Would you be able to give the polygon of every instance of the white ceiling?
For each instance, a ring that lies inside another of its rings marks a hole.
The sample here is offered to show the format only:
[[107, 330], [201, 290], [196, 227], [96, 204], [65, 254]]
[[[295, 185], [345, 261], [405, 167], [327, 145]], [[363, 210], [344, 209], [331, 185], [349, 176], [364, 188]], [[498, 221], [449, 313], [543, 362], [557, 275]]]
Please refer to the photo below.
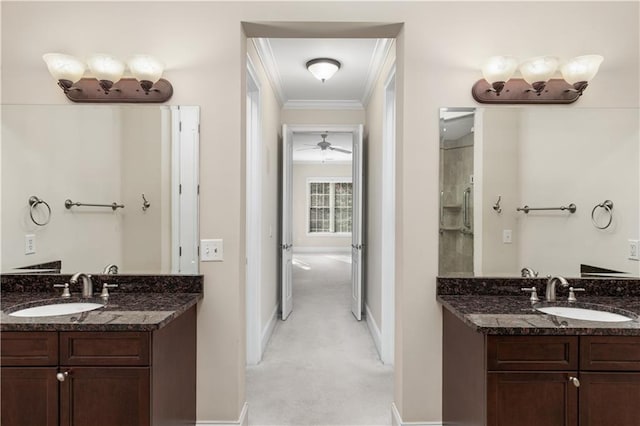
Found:
[[[286, 109], [297, 109], [301, 108], [320, 109], [363, 109], [367, 102], [382, 65], [391, 45], [391, 39], [308, 39], [260, 38], [253, 41], [281, 106]], [[340, 70], [330, 79], [323, 83], [315, 78], [306, 68], [306, 62], [312, 59], [326, 57], [338, 60], [341, 64]]]
[[[284, 109], [364, 109], [369, 99], [374, 85], [378, 78], [384, 61], [392, 44], [392, 39], [336, 39], [316, 38], [312, 39], [280, 38], [257, 38], [252, 39], [268, 77], [280, 104]], [[351, 154], [328, 150], [315, 149], [325, 130], [320, 128], [313, 132], [293, 133], [293, 161], [297, 163], [322, 163], [331, 164], [351, 162]], [[330, 79], [323, 83], [315, 78], [306, 68], [306, 64], [310, 59], [326, 57], [338, 60], [341, 64], [340, 70]], [[352, 133], [328, 132], [327, 141], [335, 147], [351, 150], [352, 140]]]

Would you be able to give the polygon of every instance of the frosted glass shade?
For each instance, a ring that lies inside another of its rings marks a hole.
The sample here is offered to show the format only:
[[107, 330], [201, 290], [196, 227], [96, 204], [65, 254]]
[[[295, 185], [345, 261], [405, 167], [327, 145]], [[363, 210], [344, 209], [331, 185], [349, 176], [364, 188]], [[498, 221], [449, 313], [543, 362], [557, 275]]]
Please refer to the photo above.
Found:
[[526, 60], [520, 66], [520, 71], [525, 81], [530, 84], [538, 82], [547, 82], [554, 74], [558, 66], [558, 58], [549, 56], [537, 57]]
[[98, 80], [105, 80], [114, 83], [120, 80], [124, 72], [125, 66], [123, 62], [109, 55], [103, 54], [95, 54], [90, 56], [87, 62], [90, 70]]
[[85, 70], [85, 64], [74, 57], [69, 55], [56, 53], [48, 53], [43, 55], [43, 59], [45, 62], [50, 73], [56, 81], [63, 80], [68, 80], [74, 83], [81, 79]]
[[565, 81], [570, 84], [573, 84], [579, 82], [589, 82], [597, 74], [600, 65], [603, 61], [603, 57], [599, 55], [585, 55], [583, 56], [579, 56], [570, 60], [561, 67], [561, 72]]
[[503, 56], [495, 56], [490, 58], [489, 58], [482, 68], [482, 72], [483, 76], [488, 83], [492, 84], [495, 82], [505, 82], [509, 80], [517, 69], [518, 63], [517, 59], [513, 57]]
[[309, 61], [306, 65], [311, 74], [315, 76], [314, 77], [323, 82], [329, 79], [340, 69], [340, 64], [337, 60], [320, 58]]
[[153, 57], [148, 55], [135, 55], [128, 59], [127, 65], [133, 76], [139, 81], [149, 81], [153, 83], [157, 82], [162, 75], [165, 66], [159, 61]]

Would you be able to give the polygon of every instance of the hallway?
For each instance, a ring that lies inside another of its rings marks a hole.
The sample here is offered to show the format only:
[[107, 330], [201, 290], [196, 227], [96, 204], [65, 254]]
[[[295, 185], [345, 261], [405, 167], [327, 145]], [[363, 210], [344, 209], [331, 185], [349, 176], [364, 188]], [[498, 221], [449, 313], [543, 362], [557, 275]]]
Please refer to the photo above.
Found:
[[294, 309], [287, 321], [278, 321], [261, 363], [247, 368], [247, 398], [249, 405], [249, 424], [257, 426], [268, 425], [324, 425], [390, 425], [393, 393], [393, 369], [381, 363], [365, 321], [357, 322], [350, 311], [350, 256], [346, 254], [296, 254], [294, 258], [293, 282]]

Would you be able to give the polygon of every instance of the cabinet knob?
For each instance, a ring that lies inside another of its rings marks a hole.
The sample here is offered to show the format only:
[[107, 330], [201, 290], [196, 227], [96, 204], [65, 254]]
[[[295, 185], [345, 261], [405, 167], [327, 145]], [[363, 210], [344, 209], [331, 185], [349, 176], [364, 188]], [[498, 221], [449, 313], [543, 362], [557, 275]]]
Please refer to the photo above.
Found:
[[571, 382], [576, 388], [580, 387], [580, 382], [578, 378], [577, 377], [569, 376], [569, 382]]
[[67, 377], [68, 377], [69, 373], [66, 371], [64, 372], [60, 372], [56, 374], [57, 381], [64, 382]]

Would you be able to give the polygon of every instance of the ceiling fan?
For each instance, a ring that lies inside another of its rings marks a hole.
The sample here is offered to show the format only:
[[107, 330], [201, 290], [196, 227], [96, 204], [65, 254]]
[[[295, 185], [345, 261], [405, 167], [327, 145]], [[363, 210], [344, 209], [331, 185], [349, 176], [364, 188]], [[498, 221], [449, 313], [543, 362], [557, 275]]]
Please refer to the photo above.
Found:
[[[319, 149], [322, 151], [327, 151], [327, 150], [340, 152], [348, 154], [352, 154], [352, 151], [343, 148], [337, 147], [332, 146], [332, 144], [326, 140], [328, 133], [324, 133], [320, 135], [322, 137], [322, 141], [320, 141], [312, 148], [303, 148], [297, 150], [302, 150]], [[305, 144], [308, 145], [310, 144]], [[309, 145], [312, 146], [314, 145]]]

